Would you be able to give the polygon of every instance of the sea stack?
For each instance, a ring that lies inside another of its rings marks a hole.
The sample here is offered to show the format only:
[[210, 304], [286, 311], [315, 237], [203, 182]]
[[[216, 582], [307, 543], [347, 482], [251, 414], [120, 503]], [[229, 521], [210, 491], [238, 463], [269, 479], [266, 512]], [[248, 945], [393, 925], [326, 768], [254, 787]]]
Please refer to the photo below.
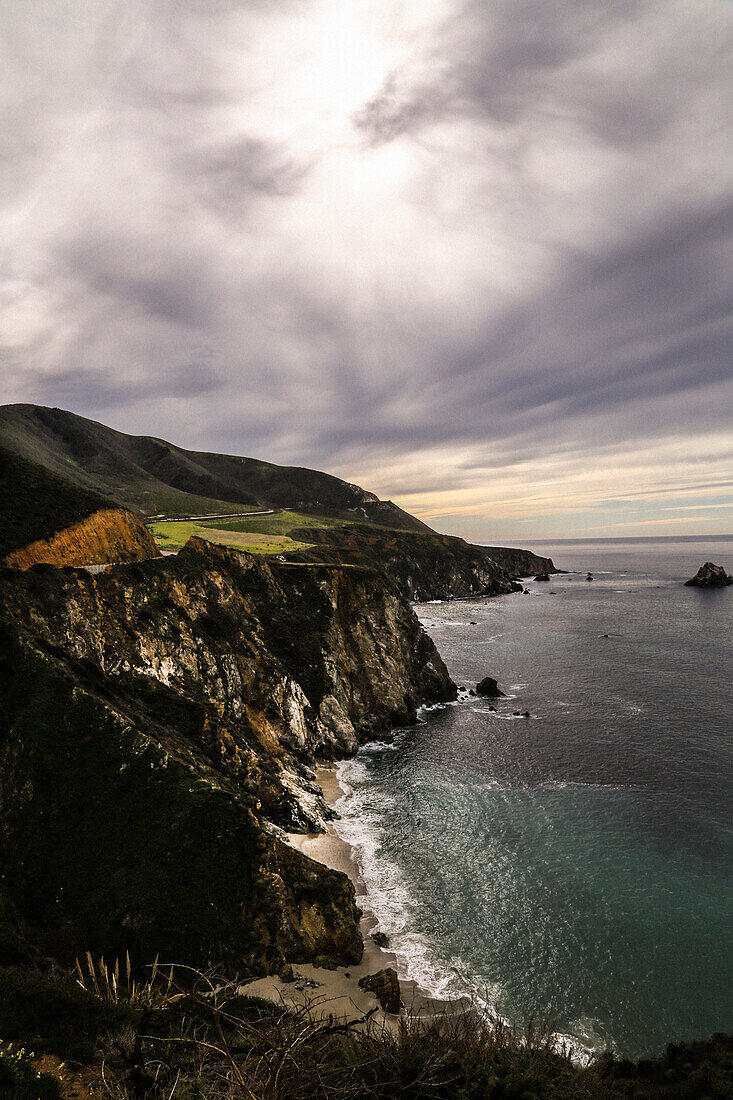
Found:
[[497, 680], [489, 676], [485, 676], [476, 686], [476, 694], [480, 696], [496, 698], [504, 696], [504, 693], [499, 689]]
[[725, 569], [721, 566], [708, 561], [701, 566], [694, 577], [685, 582], [685, 586], [706, 587], [724, 587], [733, 584], [733, 576], [726, 573]]

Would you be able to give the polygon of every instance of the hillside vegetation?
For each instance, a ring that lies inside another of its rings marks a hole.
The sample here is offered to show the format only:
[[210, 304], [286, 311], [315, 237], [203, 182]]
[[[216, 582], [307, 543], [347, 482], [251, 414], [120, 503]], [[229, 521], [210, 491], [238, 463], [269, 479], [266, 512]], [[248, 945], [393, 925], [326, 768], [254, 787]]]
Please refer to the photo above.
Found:
[[[295, 553], [312, 545], [307, 533], [313, 528], [324, 528], [338, 525], [341, 521], [323, 516], [316, 516], [284, 510], [268, 514], [252, 514], [245, 517], [215, 519], [154, 521], [148, 523], [148, 528], [162, 550], [179, 550], [192, 537], [201, 537], [218, 544], [245, 550], [250, 553], [269, 554]], [[298, 528], [297, 538], [292, 534]]]

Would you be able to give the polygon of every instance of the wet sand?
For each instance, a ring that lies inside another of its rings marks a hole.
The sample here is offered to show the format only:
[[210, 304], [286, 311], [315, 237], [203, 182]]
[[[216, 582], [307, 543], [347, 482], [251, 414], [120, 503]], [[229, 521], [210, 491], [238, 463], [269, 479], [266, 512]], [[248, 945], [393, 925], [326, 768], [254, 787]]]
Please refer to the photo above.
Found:
[[[283, 983], [276, 975], [263, 978], [246, 986], [246, 994], [293, 1005], [309, 1004], [314, 1011], [323, 1016], [333, 1015], [335, 1019], [356, 1018], [377, 1007], [373, 1020], [377, 1024], [394, 1030], [400, 1017], [384, 1013], [374, 995], [359, 988], [358, 979], [387, 967], [397, 968], [397, 960], [394, 954], [376, 944], [370, 935], [377, 925], [375, 917], [365, 908], [360, 927], [364, 943], [364, 954], [359, 965], [330, 970], [308, 964], [294, 964], [296, 983]], [[288, 834], [289, 843], [307, 856], [349, 876], [355, 885], [357, 896], [364, 897], [366, 889], [349, 845], [336, 834], [330, 823], [326, 834]], [[453, 1006], [457, 1003], [433, 1000], [422, 993], [414, 982], [400, 979], [404, 1017], [427, 1017]], [[334, 767], [322, 767], [317, 770], [317, 778], [326, 800], [332, 807], [343, 793]]]

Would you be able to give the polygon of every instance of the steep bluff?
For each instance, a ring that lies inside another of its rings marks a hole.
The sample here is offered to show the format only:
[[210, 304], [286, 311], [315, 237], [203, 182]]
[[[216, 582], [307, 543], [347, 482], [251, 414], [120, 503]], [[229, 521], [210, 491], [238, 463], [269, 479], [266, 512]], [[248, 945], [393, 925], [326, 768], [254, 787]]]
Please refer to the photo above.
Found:
[[468, 543], [460, 538], [431, 532], [416, 534], [411, 532], [376, 528], [358, 524], [340, 527], [292, 529], [290, 537], [318, 545], [292, 556], [294, 560], [311, 561], [319, 560], [344, 561], [376, 569], [384, 573], [404, 597], [417, 601], [507, 594], [517, 589], [515, 577], [556, 570], [551, 559], [538, 556], [529, 551], [506, 548], [489, 548]]
[[482, 546], [483, 552], [511, 577], [525, 577], [543, 573], [551, 574], [557, 571], [552, 559], [524, 549], [506, 547]]
[[160, 552], [151, 534], [141, 521], [129, 511], [116, 508], [103, 508], [46, 538], [38, 539], [9, 553], [3, 563], [14, 568], [24, 569], [38, 563], [66, 566], [117, 563], [143, 560], [159, 556]]
[[202, 965], [224, 962], [260, 971], [325, 954], [353, 962], [361, 953], [353, 888], [345, 877], [309, 860], [286, 844], [279, 829], [320, 828], [328, 812], [309, 766], [315, 761], [353, 751], [360, 742], [414, 719], [417, 705], [455, 698], [456, 687], [408, 604], [378, 575], [361, 569], [268, 563], [194, 539], [176, 558], [152, 560], [93, 576], [81, 570], [36, 566], [24, 572], [4, 570], [0, 578], [0, 862], [5, 870], [1, 887], [46, 950], [68, 957], [81, 950], [114, 953], [127, 949], [146, 961], [162, 948], [179, 961]]

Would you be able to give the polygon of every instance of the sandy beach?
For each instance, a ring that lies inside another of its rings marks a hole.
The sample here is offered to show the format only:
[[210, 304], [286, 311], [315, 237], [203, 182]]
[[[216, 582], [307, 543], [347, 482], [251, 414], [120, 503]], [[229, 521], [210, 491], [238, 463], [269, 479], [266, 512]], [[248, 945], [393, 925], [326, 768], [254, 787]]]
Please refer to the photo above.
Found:
[[[314, 1011], [340, 1019], [357, 1017], [374, 1008], [379, 1009], [372, 1018], [377, 1025], [395, 1028], [399, 1017], [385, 1013], [379, 1006], [375, 995], [358, 987], [359, 979], [387, 967], [398, 969], [395, 955], [375, 943], [371, 935], [377, 924], [375, 917], [363, 904], [364, 912], [360, 927], [364, 943], [364, 954], [358, 965], [331, 970], [307, 964], [295, 964], [296, 983], [283, 983], [278, 976], [268, 976], [248, 985], [246, 989], [247, 994], [286, 1004], [297, 1005], [309, 1004]], [[350, 846], [337, 835], [330, 823], [327, 832], [322, 834], [288, 834], [289, 843], [309, 857], [349, 876], [355, 885], [357, 895], [363, 897], [366, 891]], [[400, 978], [404, 1014], [411, 1017], [431, 1015], [446, 1008], [445, 1003], [426, 997], [414, 982]], [[343, 792], [339, 785], [335, 767], [322, 767], [317, 770], [317, 778], [327, 802], [333, 807]]]

